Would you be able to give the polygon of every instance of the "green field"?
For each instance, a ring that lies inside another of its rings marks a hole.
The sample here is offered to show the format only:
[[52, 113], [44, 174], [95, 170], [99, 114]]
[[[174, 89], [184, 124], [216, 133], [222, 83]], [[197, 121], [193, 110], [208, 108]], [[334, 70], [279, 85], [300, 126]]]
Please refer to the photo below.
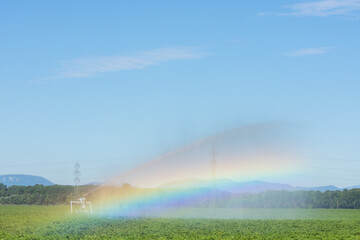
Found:
[[[162, 218], [127, 219], [121, 218], [115, 219], [92, 216], [72, 216], [68, 213], [69, 208], [65, 206], [14, 206], [0, 205], [0, 239], [360, 239], [360, 210], [328, 209], [217, 209], [210, 213], [216, 217], [227, 214], [227, 219], [200, 219], [195, 217], [208, 214], [206, 209], [183, 209], [175, 213], [170, 211]], [[239, 215], [239, 219], [231, 219]], [[178, 212], [184, 213], [181, 217]], [[188, 219], [184, 217], [194, 217]]]

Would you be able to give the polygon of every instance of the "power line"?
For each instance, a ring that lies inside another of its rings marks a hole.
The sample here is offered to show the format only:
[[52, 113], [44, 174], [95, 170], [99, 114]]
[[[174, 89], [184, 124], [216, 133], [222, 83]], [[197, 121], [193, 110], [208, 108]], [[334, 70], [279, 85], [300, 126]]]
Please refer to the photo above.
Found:
[[306, 168], [321, 169], [331, 170], [344, 171], [350, 171], [359, 172], [360, 170], [360, 169], [353, 168], [351, 169], [337, 168], [333, 167], [332, 169], [332, 167], [312, 166], [305, 165], [304, 167]]
[[[63, 161], [65, 162], [58, 162], [50, 163], [52, 162], [40, 163], [35, 163], [23, 164], [23, 163], [8, 165], [0, 165], [1, 168], [10, 167], [19, 167], [20, 164], [22, 167], [27, 166], [31, 166], [29, 167], [36, 166], [41, 166], [60, 165], [68, 165], [72, 164], [71, 162], [67, 162]], [[111, 161], [122, 160], [130, 159], [140, 157], [144, 157], [144, 155], [140, 155], [142, 156], [133, 156], [123, 157], [111, 159], [107, 159], [107, 160]], [[102, 160], [96, 159], [98, 160], [91, 160], [81, 161], [84, 163], [97, 163], [100, 161], [106, 161], [106, 159], [101, 159]]]
[[359, 162], [360, 164], [360, 160], [352, 159], [340, 158], [336, 158], [320, 157], [301, 157], [299, 158], [308, 159], [314, 159], [323, 160], [338, 161], [356, 162]]

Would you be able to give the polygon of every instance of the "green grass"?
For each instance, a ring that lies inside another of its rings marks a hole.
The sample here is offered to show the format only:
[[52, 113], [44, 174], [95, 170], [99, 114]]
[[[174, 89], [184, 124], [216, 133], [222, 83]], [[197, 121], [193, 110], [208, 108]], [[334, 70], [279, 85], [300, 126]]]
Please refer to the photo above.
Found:
[[[0, 205], [0, 239], [360, 239], [360, 210], [330, 209], [217, 209], [210, 214], [219, 214], [222, 210], [224, 215], [228, 214], [228, 218], [239, 215], [244, 219], [224, 219], [170, 218], [118, 219], [102, 218], [94, 216], [70, 216], [68, 207], [64, 206], [49, 207], [41, 206], [12, 206]], [[187, 209], [175, 212], [169, 212], [167, 217], [183, 217], [193, 214], [193, 217], [209, 214], [207, 209]], [[179, 216], [180, 211], [183, 215]]]
[[262, 208], [217, 208], [213, 209], [205, 208], [170, 208], [165, 210], [163, 208], [158, 211], [152, 211], [148, 213], [141, 213], [149, 218], [153, 217], [160, 218], [204, 218], [250, 220], [285, 220], [283, 219], [292, 220], [360, 220], [360, 209], [356, 210], [352, 209], [290, 209], [283, 208], [283, 209], [278, 208], [274, 209]]

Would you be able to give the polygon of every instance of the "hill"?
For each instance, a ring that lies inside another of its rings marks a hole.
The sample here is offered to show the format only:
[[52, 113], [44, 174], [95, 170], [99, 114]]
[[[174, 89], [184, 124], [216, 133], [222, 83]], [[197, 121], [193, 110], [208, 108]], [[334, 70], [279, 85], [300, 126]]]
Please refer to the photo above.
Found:
[[[260, 181], [238, 182], [232, 180], [226, 179], [219, 179], [215, 181], [204, 180], [196, 179], [183, 179], [185, 180], [170, 182], [159, 187], [164, 188], [206, 188], [215, 189], [235, 194], [246, 193], [258, 193], [268, 191], [270, 190], [275, 191], [283, 191], [281, 190], [290, 191], [296, 191], [300, 190], [309, 191], [321, 191], [319, 192], [343, 190], [331, 185], [327, 186], [311, 187], [306, 187], [292, 186], [288, 184], [275, 183]], [[347, 189], [355, 188], [358, 186], [348, 187]]]
[[17, 185], [26, 186], [33, 186], [37, 184], [40, 184], [45, 186], [54, 185], [54, 183], [42, 177], [38, 176], [29, 175], [17, 174], [9, 174], [7, 175], [0, 175], [0, 183], [1, 183], [7, 186]]

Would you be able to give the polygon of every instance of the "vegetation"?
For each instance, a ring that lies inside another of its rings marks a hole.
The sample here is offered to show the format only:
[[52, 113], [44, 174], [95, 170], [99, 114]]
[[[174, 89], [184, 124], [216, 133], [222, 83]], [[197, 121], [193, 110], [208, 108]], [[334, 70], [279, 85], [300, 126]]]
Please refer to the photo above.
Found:
[[360, 209], [360, 189], [354, 189], [348, 190], [346, 189], [342, 191], [328, 191], [324, 192], [316, 191], [295, 191], [291, 192], [287, 191], [270, 191], [253, 194], [234, 195], [221, 201], [218, 201], [218, 205], [229, 207], [240, 207], [271, 208], [332, 208], [355, 209]]
[[[293, 211], [319, 213], [320, 218], [304, 220], [300, 219], [290, 220], [286, 219], [274, 220], [226, 220], [204, 219], [166, 219], [162, 218], [144, 219], [123, 219], [100, 218], [93, 216], [85, 216], [69, 215], [67, 206], [13, 206], [1, 205], [0, 210], [0, 239], [360, 239], [360, 210], [332, 209], [298, 209]], [[284, 209], [283, 214], [290, 209]]]
[[[0, 183], [0, 204], [28, 205], [50, 205], [67, 204], [74, 196], [74, 186], [61, 185], [43, 186], [44, 185], [26, 186], [17, 186], [15, 185], [8, 187]], [[81, 186], [80, 191], [84, 193], [95, 187], [93, 186]]]
[[[324, 192], [316, 191], [270, 191], [253, 194], [231, 194], [222, 192], [202, 191], [198, 191], [202, 194], [183, 194], [191, 197], [186, 199], [182, 198], [174, 199], [166, 189], [159, 194], [154, 204], [160, 206], [195, 207], [208, 207], [212, 202], [213, 193], [216, 199], [215, 204], [216, 207], [227, 208], [329, 208], [360, 209], [360, 189], [355, 189], [339, 191], [328, 191]], [[74, 187], [58, 185], [48, 186], [37, 185], [33, 186], [15, 186], [7, 187], [0, 183], [0, 204], [31, 205], [49, 205], [68, 204], [69, 201], [74, 199]], [[103, 195], [108, 196], [115, 196], [122, 197], [126, 196], [130, 193], [134, 194], [138, 194], [144, 191], [153, 191], [133, 188], [128, 185], [121, 187], [110, 187], [101, 189]], [[80, 186], [80, 194], [86, 193], [95, 188], [95, 185]], [[96, 202], [96, 190], [94, 194], [88, 195], [89, 199]]]

